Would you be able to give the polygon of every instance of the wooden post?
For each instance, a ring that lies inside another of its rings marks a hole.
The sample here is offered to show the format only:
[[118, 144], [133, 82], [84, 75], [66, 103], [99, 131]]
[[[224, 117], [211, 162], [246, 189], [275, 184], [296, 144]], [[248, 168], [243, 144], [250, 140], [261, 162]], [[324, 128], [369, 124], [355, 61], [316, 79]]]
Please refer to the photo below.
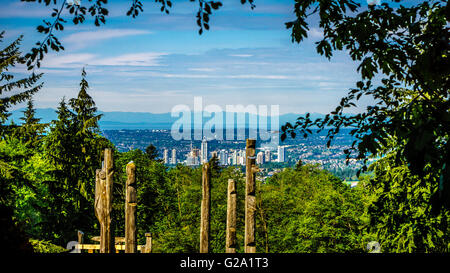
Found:
[[100, 170], [96, 170], [95, 204], [95, 214], [99, 221], [100, 225], [100, 253], [114, 253], [114, 239], [111, 233], [111, 223], [112, 201], [113, 179], [114, 172], [113, 167], [113, 157], [111, 149], [105, 149], [104, 156], [104, 167]]
[[145, 248], [144, 246], [144, 251], [140, 251], [146, 253], [151, 253], [152, 251], [152, 234], [150, 233], [145, 233], [146, 241]]
[[84, 242], [84, 233], [80, 230], [78, 230], [77, 233], [78, 245], [78, 249], [77, 249], [71, 252], [74, 253], [82, 253], [81, 249], [79, 249], [79, 245], [82, 245]]
[[251, 139], [247, 139], [246, 144], [246, 188], [245, 211], [245, 253], [256, 253], [256, 240], [255, 236], [256, 224], [255, 220], [256, 202], [256, 172], [259, 170], [256, 166], [256, 155], [255, 157], [256, 140]]
[[202, 167], [202, 193], [201, 210], [200, 233], [200, 253], [209, 253], [209, 243], [210, 221], [210, 206], [211, 198], [210, 194], [211, 192], [210, 185], [210, 181], [211, 175], [210, 170], [209, 163], [205, 163]]
[[226, 233], [226, 253], [236, 253], [236, 242], [237, 244], [236, 237], [236, 204], [237, 200], [236, 196], [237, 194], [235, 181], [232, 179], [228, 179], [227, 203], [227, 210]]
[[137, 207], [136, 186], [136, 176], [135, 178], [136, 165], [132, 161], [127, 164], [126, 169], [127, 175], [128, 177], [126, 183], [126, 192], [125, 215], [125, 253], [137, 253], [136, 227], [136, 211]]
[[82, 231], [78, 230], [77, 232], [78, 242], [79, 244], [83, 244], [84, 240], [84, 233]]
[[[95, 199], [94, 203], [95, 211], [96, 218], [98, 219], [100, 226], [100, 234], [103, 234], [104, 224], [104, 215], [103, 209], [104, 205], [104, 201], [102, 196], [104, 192], [104, 179], [100, 178], [101, 169], [97, 169], [96, 171], [95, 192]], [[93, 250], [88, 250], [89, 254]]]

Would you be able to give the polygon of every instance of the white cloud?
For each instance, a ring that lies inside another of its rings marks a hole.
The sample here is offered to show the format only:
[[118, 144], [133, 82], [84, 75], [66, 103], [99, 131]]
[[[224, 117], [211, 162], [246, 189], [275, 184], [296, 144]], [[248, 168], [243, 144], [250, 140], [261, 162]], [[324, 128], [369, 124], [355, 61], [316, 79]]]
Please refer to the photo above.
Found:
[[148, 52], [146, 53], [138, 53], [126, 54], [108, 58], [104, 58], [98, 59], [92, 61], [91, 65], [119, 66], [158, 66], [162, 65], [159, 62], [161, 56], [167, 55], [167, 53]]
[[[44, 68], [60, 68], [64, 69], [71, 68], [80, 68], [87, 65], [92, 66], [160, 66], [159, 60], [161, 56], [167, 55], [166, 53], [148, 52], [143, 53], [125, 54], [112, 57], [101, 58], [94, 54], [86, 53], [77, 53], [60, 55], [58, 54], [49, 54], [44, 60], [42, 66]], [[47, 69], [47, 73], [52, 72]]]
[[146, 30], [132, 29], [104, 29], [96, 31], [84, 31], [71, 34], [67, 36], [62, 39], [63, 43], [72, 49], [79, 49], [84, 48], [94, 43], [114, 38], [117, 38], [129, 36], [142, 35], [151, 34], [152, 32]]
[[137, 72], [127, 71], [115, 71], [114, 74], [122, 76], [130, 76], [143, 77], [147, 76], [150, 77], [169, 78], [192, 79], [262, 79], [277, 80], [292, 79], [292, 76], [282, 75], [278, 75], [256, 74], [248, 74], [230, 75], [216, 74], [218, 75], [212, 74], [199, 74], [177, 73], [166, 73], [151, 71], [141, 71]]
[[76, 53], [72, 54], [66, 54], [62, 55], [56, 54], [51, 54], [47, 55], [44, 59], [42, 63], [42, 68], [78, 68], [90, 63], [96, 56], [95, 54], [83, 53]]
[[217, 70], [216, 68], [190, 68], [187, 70], [191, 71], [206, 72], [213, 72]]
[[254, 55], [248, 54], [230, 54], [229, 56], [235, 57], [246, 58], [251, 57]]
[[227, 78], [234, 79], [273, 79], [277, 80], [284, 79], [288, 79], [291, 77], [284, 75], [266, 75], [260, 74], [262, 75], [252, 74], [242, 74], [240, 75], [234, 75], [226, 76]]

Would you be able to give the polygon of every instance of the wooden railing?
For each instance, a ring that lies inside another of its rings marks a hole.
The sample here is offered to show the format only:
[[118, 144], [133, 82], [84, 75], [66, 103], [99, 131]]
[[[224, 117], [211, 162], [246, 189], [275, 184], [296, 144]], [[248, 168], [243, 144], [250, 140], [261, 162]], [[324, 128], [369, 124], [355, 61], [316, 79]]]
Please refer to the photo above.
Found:
[[[82, 252], [84, 250], [89, 253], [100, 252], [101, 247], [100, 246], [101, 236], [95, 236], [89, 239], [99, 243], [91, 244], [87, 244], [83, 243], [84, 241], [84, 233], [78, 230], [78, 244], [75, 245], [73, 250], [78, 253]], [[146, 245], [137, 245], [137, 251], [143, 253], [152, 253], [152, 237], [151, 233], [146, 233]], [[125, 237], [115, 237], [114, 248], [116, 253], [119, 253], [119, 251], [126, 251], [125, 241]]]

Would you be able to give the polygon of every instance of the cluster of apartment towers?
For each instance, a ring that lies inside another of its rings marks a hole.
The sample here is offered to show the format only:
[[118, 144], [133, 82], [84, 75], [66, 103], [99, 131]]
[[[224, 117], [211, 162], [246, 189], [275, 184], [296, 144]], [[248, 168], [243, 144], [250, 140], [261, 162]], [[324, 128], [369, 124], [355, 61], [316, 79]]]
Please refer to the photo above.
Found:
[[[177, 159], [177, 153], [176, 149], [172, 149], [171, 157], [169, 157], [169, 149], [164, 149], [164, 153], [163, 159], [165, 164], [171, 164], [184, 163], [188, 166], [193, 166], [202, 164], [208, 162], [209, 159], [215, 155], [218, 159], [220, 165], [245, 165], [245, 149], [241, 150], [234, 150], [228, 151], [224, 149], [217, 151], [211, 152], [211, 157], [208, 157], [208, 144], [205, 136], [202, 141], [200, 149], [194, 148], [191, 141], [190, 152], [186, 156], [186, 160], [183, 162], [179, 162]], [[262, 164], [267, 163], [272, 161], [271, 159], [272, 155], [270, 149], [265, 149], [257, 153], [256, 160], [256, 164]], [[286, 156], [285, 146], [278, 146], [277, 157], [278, 155], [276, 162], [285, 162]]]

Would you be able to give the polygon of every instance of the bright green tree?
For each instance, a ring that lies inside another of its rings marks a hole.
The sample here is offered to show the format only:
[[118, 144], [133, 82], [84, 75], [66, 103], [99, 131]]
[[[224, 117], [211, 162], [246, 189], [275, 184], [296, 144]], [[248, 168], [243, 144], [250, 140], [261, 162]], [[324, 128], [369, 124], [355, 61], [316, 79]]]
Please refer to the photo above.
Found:
[[[31, 247], [25, 234], [26, 230], [17, 226], [23, 224], [18, 222], [25, 219], [19, 215], [17, 209], [21, 201], [29, 213], [30, 203], [20, 199], [18, 201], [17, 191], [21, 191], [28, 197], [33, 194], [33, 185], [32, 181], [23, 168], [27, 163], [30, 153], [28, 149], [22, 145], [17, 139], [12, 136], [12, 130], [18, 127], [14, 124], [10, 125], [4, 125], [10, 114], [8, 111], [11, 106], [18, 104], [27, 100], [43, 86], [37, 83], [43, 74], [33, 74], [25, 78], [17, 79], [9, 70], [16, 65], [23, 62], [19, 48], [22, 36], [0, 50], [0, 205], [1, 225], [0, 223], [1, 234], [8, 234], [8, 237], [2, 236], [0, 242], [3, 246], [3, 251], [31, 251]], [[3, 43], [4, 32], [0, 32], [0, 43]], [[29, 220], [33, 223], [34, 216]], [[23, 215], [32, 216], [26, 213]]]
[[265, 184], [259, 185], [258, 208], [258, 234], [257, 251], [266, 252], [291, 252], [295, 253], [304, 252], [363, 252], [365, 245], [371, 237], [365, 230], [369, 223], [369, 219], [367, 215], [367, 206], [369, 202], [364, 193], [364, 188], [350, 188], [328, 172], [308, 164], [297, 168], [288, 168], [270, 178]]
[[376, 198], [372, 203], [369, 209], [371, 223], [370, 228], [377, 236], [382, 252], [436, 252], [440, 253], [449, 251], [450, 233], [450, 211], [446, 209], [437, 209], [430, 200], [437, 197], [436, 193], [439, 189], [439, 183], [433, 175], [420, 176], [412, 174], [405, 161], [398, 162], [397, 151], [395, 141], [391, 140], [388, 146], [391, 151], [385, 156], [371, 165], [369, 169], [373, 171], [373, 177], [365, 180]]

